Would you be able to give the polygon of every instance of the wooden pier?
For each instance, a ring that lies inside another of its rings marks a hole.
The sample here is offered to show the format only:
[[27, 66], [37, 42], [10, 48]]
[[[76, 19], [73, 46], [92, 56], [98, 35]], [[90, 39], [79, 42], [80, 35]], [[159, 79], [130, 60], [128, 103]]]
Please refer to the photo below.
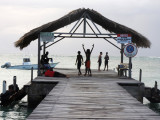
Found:
[[[37, 77], [31, 82], [35, 84], [42, 83], [40, 84], [51, 83], [56, 83], [56, 85], [49, 93], [34, 110], [27, 118], [29, 120], [68, 120], [72, 119], [76, 120], [80, 119], [87, 120], [102, 120], [106, 119], [121, 120], [160, 120], [160, 116], [154, 112], [146, 106], [141, 103], [143, 94], [144, 90], [144, 84], [137, 81], [133, 79], [119, 78], [117, 75], [117, 73], [111, 70], [98, 72], [96, 69], [92, 71], [93, 75], [92, 77], [84, 76], [78, 76], [76, 70], [68, 69], [58, 69], [57, 71], [70, 75], [70, 78], [42, 77]], [[33, 90], [31, 95], [35, 96]], [[37, 90], [40, 91], [40, 89]]]

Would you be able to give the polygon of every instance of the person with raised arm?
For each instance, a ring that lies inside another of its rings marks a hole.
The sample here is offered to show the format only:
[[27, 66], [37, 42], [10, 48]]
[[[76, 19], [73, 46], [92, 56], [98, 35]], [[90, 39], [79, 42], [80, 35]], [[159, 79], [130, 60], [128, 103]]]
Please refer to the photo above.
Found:
[[92, 76], [90, 67], [91, 61], [90, 62], [90, 57], [94, 47], [94, 43], [92, 46], [91, 52], [90, 49], [85, 50], [84, 45], [83, 43], [82, 46], [86, 56], [85, 67], [85, 72], [84, 76], [86, 76], [87, 72], [89, 76]]

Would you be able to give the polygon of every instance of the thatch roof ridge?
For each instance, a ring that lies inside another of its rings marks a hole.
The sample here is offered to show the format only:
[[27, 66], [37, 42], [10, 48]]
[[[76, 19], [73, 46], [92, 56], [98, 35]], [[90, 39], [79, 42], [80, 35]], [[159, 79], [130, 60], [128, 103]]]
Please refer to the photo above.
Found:
[[107, 18], [103, 16], [99, 13], [95, 11], [90, 9], [84, 9], [86, 8], [81, 9], [82, 8], [72, 11], [66, 15], [54, 21], [48, 23], [36, 28], [25, 34], [19, 40], [15, 42], [15, 46], [17, 47], [21, 47], [19, 48], [22, 49], [30, 44], [30, 42], [38, 38], [39, 33], [42, 32], [49, 32], [56, 31], [56, 30], [72, 23], [79, 19], [85, 13], [83, 12], [87, 12], [87, 13], [94, 22], [101, 26], [106, 30], [119, 34], [131, 34], [132, 36], [132, 42], [136, 44], [139, 47], [146, 47], [144, 48], [150, 47], [151, 44], [149, 40], [145, 37], [139, 33], [135, 31], [132, 29], [120, 24], [108, 19]]
[[144, 48], [150, 47], [151, 43], [150, 42], [146, 37], [132, 29], [128, 27], [115, 22], [103, 16], [96, 11], [92, 10], [93, 11], [89, 10], [90, 12], [90, 14], [89, 14], [93, 21], [104, 28], [104, 29], [117, 34], [131, 34], [132, 36], [132, 42], [136, 44], [139, 47], [146, 47]]

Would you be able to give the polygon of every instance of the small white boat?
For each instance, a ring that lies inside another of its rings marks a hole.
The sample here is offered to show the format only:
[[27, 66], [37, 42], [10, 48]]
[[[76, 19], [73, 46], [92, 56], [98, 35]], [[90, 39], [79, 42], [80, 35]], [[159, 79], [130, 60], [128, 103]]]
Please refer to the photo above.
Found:
[[[32, 66], [34, 70], [35, 69], [38, 69], [38, 65], [36, 64], [31, 64], [30, 59], [31, 58], [23, 58], [23, 63], [24, 64], [20, 65], [11, 66], [11, 64], [12, 63], [8, 62], [1, 66], [1, 68], [12, 69], [16, 69], [27, 70], [31, 70]], [[59, 62], [55, 63], [49, 63], [50, 67], [54, 68]]]

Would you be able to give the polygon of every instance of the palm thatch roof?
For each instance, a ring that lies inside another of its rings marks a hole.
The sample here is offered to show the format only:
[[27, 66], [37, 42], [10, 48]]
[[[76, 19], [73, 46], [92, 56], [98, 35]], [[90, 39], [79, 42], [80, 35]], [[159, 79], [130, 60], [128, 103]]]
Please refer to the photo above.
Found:
[[42, 32], [52, 32], [65, 26], [70, 24], [75, 21], [80, 19], [84, 12], [88, 12], [87, 13], [94, 22], [99, 25], [103, 27], [104, 29], [117, 34], [131, 34], [132, 36], [132, 42], [136, 44], [139, 47], [143, 47], [145, 48], [150, 47], [151, 43], [150, 42], [146, 37], [132, 29], [120, 24], [108, 19], [107, 18], [103, 16], [99, 13], [95, 11], [90, 9], [84, 9], [86, 8], [80, 9], [82, 8], [75, 10], [62, 17], [61, 18], [43, 25], [30, 31], [22, 36], [19, 40], [15, 42], [15, 46], [20, 48], [21, 49], [28, 46], [31, 42], [38, 38], [39, 33]]

